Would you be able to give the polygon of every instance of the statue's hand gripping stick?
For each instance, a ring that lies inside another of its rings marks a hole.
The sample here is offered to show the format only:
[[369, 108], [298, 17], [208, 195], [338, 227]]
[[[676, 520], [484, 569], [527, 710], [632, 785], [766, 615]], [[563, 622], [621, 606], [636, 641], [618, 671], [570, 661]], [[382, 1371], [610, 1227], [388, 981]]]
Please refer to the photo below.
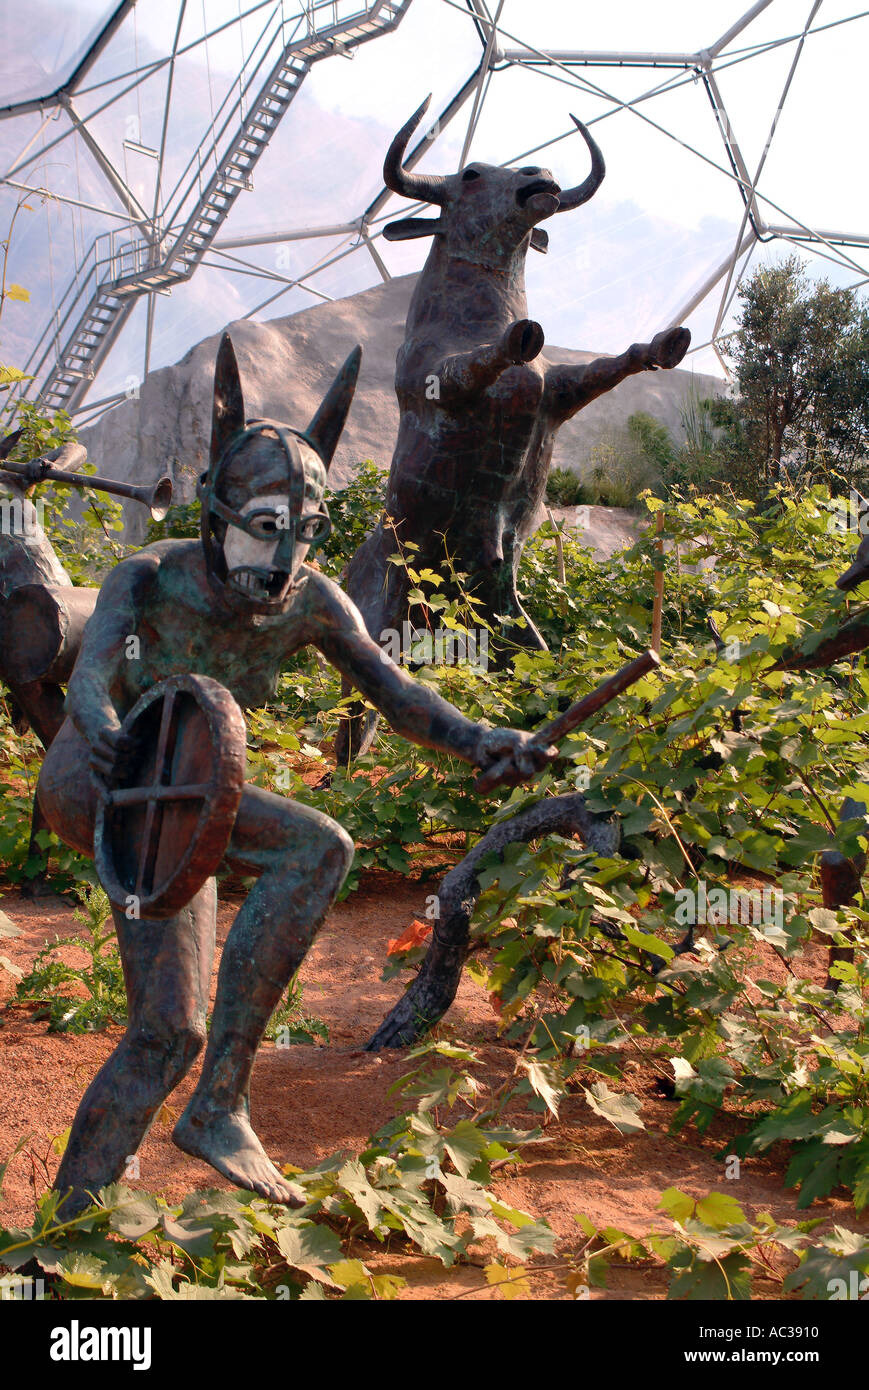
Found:
[[[543, 748], [559, 743], [563, 738], [638, 680], [660, 665], [660, 658], [654, 650], [648, 649], [642, 655], [629, 663], [559, 715], [536, 731], [531, 742]], [[504, 781], [515, 781], [513, 760], [504, 757], [477, 776], [474, 785], [476, 792], [487, 793]]]

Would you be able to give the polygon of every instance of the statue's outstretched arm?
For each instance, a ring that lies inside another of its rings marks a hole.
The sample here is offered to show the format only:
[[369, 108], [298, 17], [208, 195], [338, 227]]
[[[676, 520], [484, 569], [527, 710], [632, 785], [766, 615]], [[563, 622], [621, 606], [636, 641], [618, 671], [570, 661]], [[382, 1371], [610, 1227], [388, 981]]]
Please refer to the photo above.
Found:
[[481, 728], [435, 692], [397, 666], [369, 635], [357, 607], [337, 586], [320, 579], [318, 583], [319, 601], [313, 640], [329, 661], [381, 711], [396, 732], [418, 744], [448, 752], [470, 763], [477, 763]]
[[553, 752], [534, 742], [532, 734], [508, 728], [492, 729], [468, 719], [449, 702], [394, 664], [370, 637], [354, 604], [335, 584], [320, 578], [313, 640], [326, 657], [384, 714], [397, 733], [418, 744], [443, 751], [484, 769], [499, 763], [504, 771], [503, 780], [515, 782], [530, 780], [549, 760]]

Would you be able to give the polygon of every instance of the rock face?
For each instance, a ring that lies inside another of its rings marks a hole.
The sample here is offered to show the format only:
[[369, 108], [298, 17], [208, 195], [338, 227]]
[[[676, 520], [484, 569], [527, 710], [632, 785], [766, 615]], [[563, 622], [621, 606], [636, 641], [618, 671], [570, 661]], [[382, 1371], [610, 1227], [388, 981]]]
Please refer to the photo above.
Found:
[[[596, 559], [605, 560], [633, 545], [638, 538], [642, 527], [647, 521], [645, 514], [639, 516], [628, 509], [593, 505], [581, 507], [550, 508], [552, 519], [565, 530], [577, 532], [575, 539], [592, 550]], [[535, 519], [538, 526], [547, 518], [546, 509], [542, 508]]]
[[[264, 324], [243, 320], [228, 325], [239, 364], [248, 416], [273, 418], [304, 429], [346, 355], [357, 341], [364, 347], [358, 390], [330, 472], [332, 488], [348, 482], [360, 462], [369, 457], [386, 470], [390, 464], [398, 426], [398, 408], [393, 387], [396, 354], [403, 339], [405, 320], [416, 276], [404, 276], [350, 297], [314, 307]], [[149, 482], [168, 472], [174, 481], [176, 501], [188, 501], [193, 497], [196, 479], [206, 466], [210, 430], [214, 366], [220, 334], [196, 344], [177, 364], [149, 373], [138, 398], [125, 401], [80, 435], [99, 474], [126, 481]], [[581, 474], [595, 444], [637, 411], [647, 411], [681, 437], [680, 409], [693, 384], [701, 396], [724, 390], [721, 379], [677, 369], [633, 376], [588, 406], [559, 430], [552, 466], [570, 467]], [[553, 362], [582, 363], [597, 354], [546, 346], [546, 357]], [[131, 502], [127, 511], [130, 540], [142, 539], [145, 525], [144, 509]]]

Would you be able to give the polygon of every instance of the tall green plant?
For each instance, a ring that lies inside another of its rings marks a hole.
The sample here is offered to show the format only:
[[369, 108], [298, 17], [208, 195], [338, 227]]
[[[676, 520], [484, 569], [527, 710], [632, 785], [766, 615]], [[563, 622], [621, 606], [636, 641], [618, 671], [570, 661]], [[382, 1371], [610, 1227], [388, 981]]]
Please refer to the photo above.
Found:
[[739, 390], [738, 399], [721, 408], [722, 421], [729, 416], [732, 454], [742, 464], [740, 481], [759, 493], [784, 475], [828, 478], [831, 470], [861, 476], [869, 453], [869, 376], [865, 367], [869, 350], [869, 307], [854, 290], [834, 287], [824, 278], [811, 282], [801, 259], [793, 254], [776, 264], [759, 267], [741, 287], [736, 329], [728, 337], [726, 350], [733, 362]]

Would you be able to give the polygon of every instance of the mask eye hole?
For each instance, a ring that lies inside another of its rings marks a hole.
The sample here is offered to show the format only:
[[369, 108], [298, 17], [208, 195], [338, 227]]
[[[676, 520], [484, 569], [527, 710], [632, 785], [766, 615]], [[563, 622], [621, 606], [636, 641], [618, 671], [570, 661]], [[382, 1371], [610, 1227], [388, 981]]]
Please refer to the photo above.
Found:
[[540, 169], [536, 167], [526, 167], [517, 171], [522, 175], [536, 175], [540, 173]]
[[320, 514], [314, 514], [300, 519], [298, 530], [298, 536], [300, 540], [309, 543], [325, 539], [331, 528], [328, 518]]
[[462, 180], [468, 182], [478, 179], [480, 177], [479, 172], [473, 169], [466, 169], [462, 175]]
[[256, 512], [249, 518], [247, 528], [248, 532], [257, 539], [272, 540], [276, 538], [281, 528], [281, 517], [279, 513], [272, 511]]

